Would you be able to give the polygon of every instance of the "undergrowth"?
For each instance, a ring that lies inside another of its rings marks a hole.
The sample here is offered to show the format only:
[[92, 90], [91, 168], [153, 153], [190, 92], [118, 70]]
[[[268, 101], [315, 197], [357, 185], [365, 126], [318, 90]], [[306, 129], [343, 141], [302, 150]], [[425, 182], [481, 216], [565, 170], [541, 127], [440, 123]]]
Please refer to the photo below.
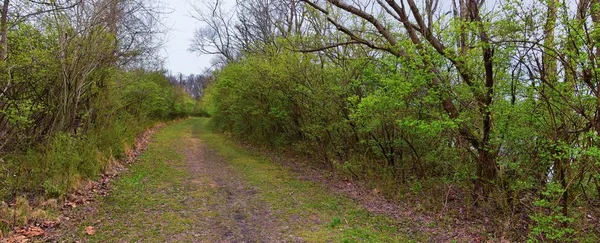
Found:
[[[16, 205], [15, 202], [24, 198], [32, 202], [40, 198], [49, 199], [63, 199], [67, 193], [77, 188], [84, 182], [97, 179], [117, 161], [124, 158], [133, 149], [136, 136], [155, 124], [160, 122], [202, 113], [197, 107], [197, 102], [178, 88], [171, 85], [161, 73], [131, 72], [116, 72], [107, 90], [97, 102], [93, 104], [96, 109], [94, 114], [84, 114], [81, 119], [87, 122], [68, 130], [49, 131], [38, 139], [28, 138], [19, 143], [11, 144], [13, 149], [0, 154], [0, 202], [5, 201]], [[11, 228], [26, 225], [26, 221], [7, 220], [6, 215], [0, 215], [3, 224], [10, 223]], [[0, 231], [6, 232], [5, 226]]]

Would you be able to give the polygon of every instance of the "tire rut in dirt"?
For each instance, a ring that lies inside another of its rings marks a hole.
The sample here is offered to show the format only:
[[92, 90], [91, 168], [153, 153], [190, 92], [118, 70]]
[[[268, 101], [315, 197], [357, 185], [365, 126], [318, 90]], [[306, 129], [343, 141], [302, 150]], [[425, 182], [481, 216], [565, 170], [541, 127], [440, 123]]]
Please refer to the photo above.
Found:
[[213, 193], [206, 203], [206, 209], [217, 216], [206, 218], [207, 222], [200, 222], [199, 227], [210, 225], [204, 229], [204, 235], [209, 236], [211, 241], [226, 242], [299, 242], [298, 238], [290, 236], [284, 223], [276, 218], [266, 204], [258, 198], [258, 191], [247, 184], [244, 180], [242, 175], [234, 171], [226, 161], [199, 140], [194, 138], [192, 142], [193, 146], [188, 147], [185, 152], [188, 168], [193, 176], [193, 180], [198, 187], [197, 181], [208, 182]]

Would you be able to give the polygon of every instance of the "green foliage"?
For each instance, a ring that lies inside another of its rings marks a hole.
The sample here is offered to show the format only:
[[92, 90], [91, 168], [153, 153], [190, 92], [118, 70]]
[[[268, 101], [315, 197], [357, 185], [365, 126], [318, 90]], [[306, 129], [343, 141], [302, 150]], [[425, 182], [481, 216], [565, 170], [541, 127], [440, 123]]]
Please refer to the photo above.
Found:
[[[111, 158], [120, 158], [132, 144], [136, 135], [157, 121], [190, 115], [194, 112], [195, 102], [188, 94], [170, 84], [163, 74], [156, 72], [147, 72], [140, 70], [126, 72], [110, 68], [101, 70], [91, 75], [102, 80], [95, 89], [89, 103], [91, 109], [79, 111], [81, 124], [76, 130], [57, 130], [43, 137], [36, 143], [26, 142], [22, 146], [14, 147], [14, 151], [3, 156], [4, 162], [0, 163], [0, 180], [3, 186], [0, 195], [0, 199], [9, 199], [18, 194], [31, 192], [43, 194], [49, 197], [60, 197], [84, 180], [97, 178], [109, 165]], [[25, 100], [6, 110], [2, 110], [2, 118], [7, 120], [17, 134], [24, 138], [33, 135], [26, 130], [38, 125], [32, 120], [54, 110], [50, 108], [53, 104], [41, 105]], [[21, 72], [13, 69], [13, 77], [20, 77]]]
[[338, 217], [334, 217], [329, 224], [329, 227], [334, 228], [337, 226], [339, 226], [341, 223], [341, 219]]
[[[210, 110], [216, 126], [237, 136], [258, 143], [280, 146], [291, 146], [320, 157], [330, 166], [343, 165], [346, 171], [355, 176], [369, 174], [388, 178], [397, 177], [404, 181], [414, 177], [426, 177], [431, 174], [440, 174], [456, 166], [457, 154], [451, 147], [439, 145], [451, 142], [440, 137], [445, 134], [452, 134], [457, 127], [457, 122], [448, 119], [436, 105], [437, 94], [423, 90], [428, 75], [416, 69], [400, 70], [398, 66], [405, 65], [404, 61], [387, 55], [379, 59], [361, 58], [350, 61], [342, 68], [322, 61], [315, 55], [276, 50], [271, 53], [246, 55], [242, 60], [230, 64], [216, 73], [217, 81], [207, 92], [203, 106]], [[390, 169], [382, 174], [381, 164]], [[392, 175], [384, 176], [390, 171]]]
[[[293, 126], [294, 122], [292, 115], [295, 109], [302, 109], [301, 104], [294, 101], [290, 93], [301, 93], [303, 84], [286, 84], [285, 81], [297, 79], [304, 63], [299, 63], [299, 55], [288, 52], [288, 55], [272, 56], [273, 57], [263, 56], [250, 57], [228, 67], [218, 74], [220, 80], [213, 89], [215, 112], [216, 123], [220, 125], [222, 129], [232, 130], [235, 134], [248, 138], [252, 137], [254, 141], [268, 143], [285, 144], [295, 139], [301, 132], [297, 126]], [[289, 70], [288, 66], [297, 66], [299, 70]]]
[[566, 226], [573, 222], [574, 218], [566, 216], [561, 211], [563, 208], [558, 205], [561, 196], [567, 191], [559, 185], [554, 183], [549, 183], [545, 192], [543, 192], [544, 198], [535, 201], [534, 204], [537, 208], [536, 212], [530, 216], [535, 224], [531, 229], [529, 242], [562, 242], [575, 241], [572, 237], [575, 231], [573, 228]]
[[[11, 6], [5, 31], [7, 35], [7, 55], [0, 60], [0, 203], [0, 239], [8, 229], [19, 228], [36, 216], [37, 212], [20, 210], [29, 208], [23, 195], [32, 198], [61, 197], [85, 180], [96, 179], [110, 166], [110, 162], [123, 156], [132, 146], [137, 135], [157, 122], [190, 115], [194, 112], [195, 102], [188, 94], [170, 84], [164, 73], [142, 69], [132, 69], [133, 63], [152, 48], [154, 27], [144, 24], [145, 28], [153, 29], [143, 34], [139, 32], [127, 40], [127, 50], [122, 50], [124, 45], [107, 26], [104, 10], [95, 5], [78, 5], [64, 8], [57, 6], [47, 11], [37, 11], [35, 21], [31, 21], [26, 11], [35, 10], [40, 3], [28, 3], [26, 7]], [[17, 201], [13, 210], [19, 222], [5, 221], [11, 218], [6, 215], [3, 201]], [[152, 9], [138, 8], [126, 16], [131, 21], [145, 21], [134, 16], [142, 12], [149, 15]], [[144, 43], [138, 43], [143, 37]]]
[[117, 86], [123, 90], [124, 107], [128, 112], [137, 117], [145, 117], [157, 119], [164, 119], [172, 115], [172, 112], [176, 112], [174, 105], [175, 105], [175, 90], [169, 86], [171, 86], [166, 78], [161, 73], [155, 73], [145, 74], [140, 71], [137, 72], [125, 73], [121, 80], [118, 80]]
[[[597, 111], [597, 97], [573, 91], [574, 87], [562, 82], [550, 88], [538, 80], [521, 80], [527, 69], [514, 66], [514, 58], [520, 50], [518, 46], [504, 45], [496, 48], [492, 62], [494, 83], [489, 105], [482, 106], [486, 91], [481, 58], [485, 44], [476, 42], [456, 59], [469, 70], [473, 83], [464, 83], [455, 69], [446, 68], [449, 63], [445, 56], [432, 49], [421, 49], [404, 40], [398, 45], [409, 53], [403, 57], [347, 45], [341, 50], [329, 50], [318, 53], [300, 53], [288, 51], [295, 48], [283, 43], [268, 48], [263, 52], [249, 52], [214, 73], [216, 82], [208, 89], [201, 106], [212, 115], [215, 127], [250, 142], [278, 147], [291, 148], [319, 159], [326, 166], [339, 170], [346, 176], [366, 180], [366, 184], [393, 198], [404, 198], [407, 191], [414, 195], [438, 195], [443, 183], [463, 191], [477, 189], [481, 171], [486, 168], [493, 168], [495, 174], [489, 183], [490, 191], [482, 194], [495, 197], [491, 207], [502, 217], [513, 217], [522, 224], [528, 215], [535, 224], [529, 229], [533, 238], [559, 241], [573, 236], [573, 226], [582, 223], [572, 212], [576, 206], [590, 206], [591, 199], [600, 195], [599, 156], [597, 131], [590, 132], [592, 122], [585, 120], [596, 115], [579, 113], [583, 111]], [[506, 7], [507, 14], [494, 23], [485, 23], [484, 28], [498, 30], [498, 35], [509, 38], [520, 38], [528, 33], [516, 32], [535, 23], [512, 23], [518, 9], [511, 5]], [[478, 25], [455, 20], [449, 29], [439, 30], [442, 40], [453, 46], [461, 31], [478, 31]], [[538, 195], [555, 184], [563, 185], [564, 193], [553, 192], [552, 206], [540, 204], [550, 197]], [[488, 204], [465, 196], [460, 199], [463, 205]], [[436, 197], [431, 205], [447, 205], [444, 198]], [[456, 114], [451, 114], [445, 106], [449, 102], [456, 107]], [[482, 154], [489, 154], [490, 164], [483, 166]], [[438, 73], [430, 71], [430, 65], [437, 68]], [[570, 203], [566, 206], [557, 204], [565, 200]], [[442, 84], [436, 86], [431, 81], [435, 79]], [[532, 22], [537, 16], [528, 16]], [[500, 227], [491, 226], [491, 232]]]
[[196, 101], [186, 93], [183, 89], [179, 88], [178, 88], [176, 89], [175, 90], [175, 95], [173, 103], [172, 112], [172, 116], [185, 116], [196, 113], [195, 112], [196, 106]]

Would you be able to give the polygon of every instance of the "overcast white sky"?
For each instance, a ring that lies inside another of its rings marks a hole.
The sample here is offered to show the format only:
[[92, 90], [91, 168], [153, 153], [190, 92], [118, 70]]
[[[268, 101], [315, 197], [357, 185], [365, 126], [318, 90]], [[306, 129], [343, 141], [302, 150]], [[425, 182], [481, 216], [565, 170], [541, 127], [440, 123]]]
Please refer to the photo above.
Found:
[[[192, 53], [188, 51], [195, 30], [202, 24], [200, 22], [191, 17], [193, 10], [192, 4], [196, 4], [202, 7], [201, 0], [162, 0], [168, 9], [165, 11], [171, 12], [165, 16], [165, 24], [171, 29], [167, 35], [166, 43], [163, 52], [163, 56], [167, 57], [165, 67], [175, 74], [182, 73], [186, 75], [193, 74], [202, 74], [207, 68], [211, 66], [210, 61], [213, 57], [209, 55], [203, 55], [199, 56], [195, 53]], [[487, 1], [491, 8], [495, 8], [498, 1]], [[449, 2], [441, 1], [442, 5], [449, 4]], [[574, 4], [570, 4], [571, 9], [574, 9]], [[443, 6], [442, 9], [449, 8], [449, 6]], [[527, 0], [523, 3], [530, 3], [530, 0]], [[224, 1], [227, 5], [228, 0]], [[571, 3], [572, 0], [566, 2]]]
[[194, 34], [194, 30], [201, 24], [191, 17], [192, 11], [192, 4], [195, 0], [162, 0], [172, 12], [166, 16], [165, 22], [167, 26], [171, 28], [167, 36], [167, 41], [164, 48], [164, 54], [167, 58], [166, 67], [174, 73], [182, 73], [186, 75], [193, 74], [201, 74], [204, 70], [210, 66], [210, 62], [211, 56], [204, 55], [200, 56], [194, 53], [189, 52], [188, 49]]

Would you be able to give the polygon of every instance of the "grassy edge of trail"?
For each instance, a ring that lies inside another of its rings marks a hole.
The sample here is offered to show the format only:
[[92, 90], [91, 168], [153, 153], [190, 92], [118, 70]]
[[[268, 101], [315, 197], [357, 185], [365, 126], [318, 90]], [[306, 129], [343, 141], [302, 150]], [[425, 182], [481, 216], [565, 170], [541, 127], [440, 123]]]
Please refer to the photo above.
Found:
[[248, 183], [257, 188], [260, 198], [267, 203], [275, 211], [275, 215], [290, 223], [292, 229], [292, 233], [309, 242], [355, 242], [359, 241], [376, 242], [405, 242], [426, 240], [426, 236], [416, 236], [407, 229], [402, 230], [399, 223], [388, 217], [371, 213], [348, 198], [330, 191], [323, 186], [316, 183], [299, 179], [289, 169], [275, 163], [259, 153], [249, 151], [234, 141], [220, 134], [213, 132], [210, 126], [209, 119], [201, 118], [193, 118], [194, 134], [228, 161], [234, 168], [245, 176]]
[[[99, 197], [97, 206], [77, 208], [76, 214], [83, 214], [85, 219], [72, 229], [61, 229], [67, 232], [59, 238], [61, 242], [73, 242], [79, 239], [92, 242], [137, 242], [141, 241], [164, 242], [172, 239], [173, 235], [179, 235], [178, 240], [183, 241], [192, 239], [193, 235], [188, 233], [192, 218], [177, 214], [185, 205], [181, 203], [187, 196], [186, 180], [191, 177], [186, 168], [185, 156], [178, 149], [187, 144], [182, 144], [186, 136], [190, 136], [188, 120], [182, 120], [168, 125], [157, 132], [152, 138], [147, 149], [131, 166], [128, 171], [112, 183], [110, 195], [103, 198]], [[85, 228], [89, 226], [95, 227], [95, 235], [86, 235]]]
[[[100, 199], [96, 209], [84, 213], [87, 218], [74, 229], [64, 229], [69, 232], [60, 240], [82, 239], [92, 242], [163, 242], [167, 241], [188, 242], [197, 240], [203, 229], [193, 226], [204, 217], [211, 217], [211, 212], [203, 208], [216, 190], [207, 185], [190, 188], [189, 180], [195, 177], [186, 168], [186, 159], [181, 150], [190, 145], [191, 138], [196, 137], [226, 160], [230, 168], [240, 174], [248, 185], [256, 189], [258, 198], [271, 208], [273, 215], [289, 226], [289, 233], [301, 237], [302, 241], [313, 242], [406, 242], [427, 240], [422, 236], [415, 236], [407, 226], [404, 231], [399, 223], [387, 217], [373, 214], [346, 197], [332, 192], [317, 183], [299, 179], [290, 169], [275, 163], [256, 152], [249, 151], [231, 139], [221, 134], [213, 132], [209, 125], [209, 118], [192, 118], [166, 126], [155, 134], [147, 149], [125, 174], [114, 182], [110, 196]], [[95, 235], [85, 235], [86, 226], [95, 226]], [[81, 211], [87, 211], [83, 208], [77, 209]]]

